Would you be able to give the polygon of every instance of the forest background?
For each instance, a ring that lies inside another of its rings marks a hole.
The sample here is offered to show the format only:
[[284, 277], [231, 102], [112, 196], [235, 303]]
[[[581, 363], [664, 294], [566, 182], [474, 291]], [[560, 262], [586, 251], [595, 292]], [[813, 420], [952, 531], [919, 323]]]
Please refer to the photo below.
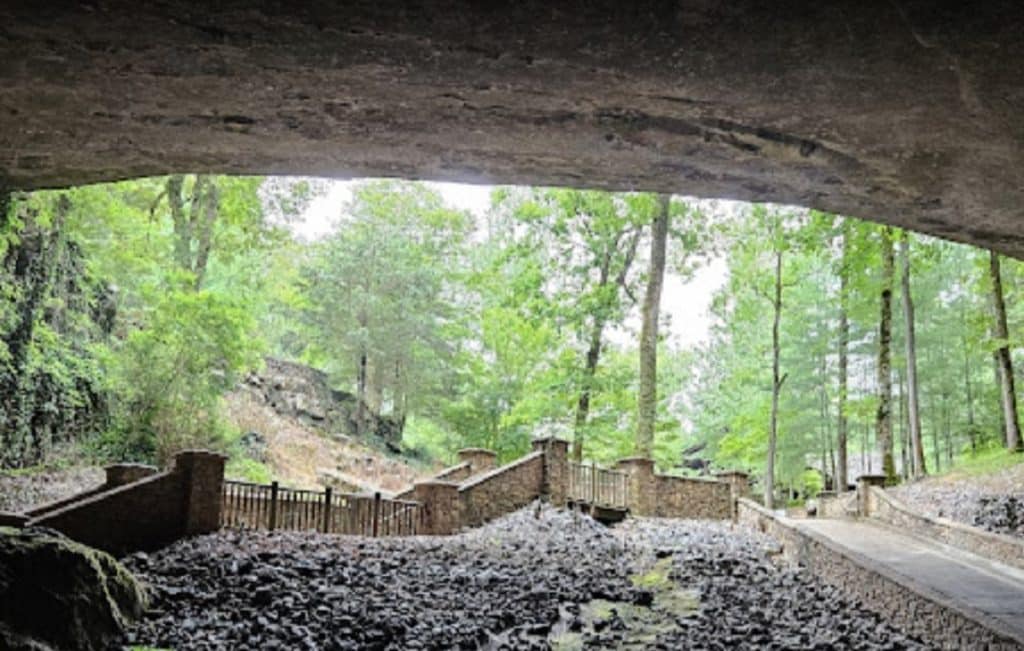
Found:
[[[552, 435], [572, 439], [575, 458], [605, 463], [648, 450], [664, 473], [691, 474], [738, 467], [758, 477], [766, 500], [812, 495], [868, 471], [885, 472], [895, 481], [947, 468], [959, 458], [1019, 448], [1013, 358], [1020, 350], [1022, 265], [978, 249], [852, 219], [797, 208], [548, 188], [494, 187], [484, 210], [473, 212], [448, 204], [435, 185], [397, 181], [365, 181], [354, 184], [329, 228], [311, 240], [296, 227], [311, 204], [328, 196], [328, 183], [313, 179], [181, 175], [3, 196], [0, 207], [0, 468], [37, 465], [69, 443], [89, 458], [164, 462], [178, 449], [202, 445], [239, 455], [239, 433], [224, 419], [223, 396], [268, 355], [324, 369], [336, 387], [358, 396], [358, 424], [380, 414], [397, 422], [408, 453], [447, 462], [461, 446], [489, 447], [505, 461], [524, 453], [533, 436]], [[706, 315], [658, 311], [658, 279], [666, 274], [673, 293], [711, 264], [721, 278]], [[682, 341], [670, 318], [707, 321], [707, 337]]]

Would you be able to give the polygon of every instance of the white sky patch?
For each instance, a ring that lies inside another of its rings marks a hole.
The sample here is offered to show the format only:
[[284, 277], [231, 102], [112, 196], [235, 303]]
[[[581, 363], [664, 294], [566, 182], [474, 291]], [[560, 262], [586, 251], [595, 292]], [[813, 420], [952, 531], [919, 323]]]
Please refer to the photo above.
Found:
[[[711, 319], [709, 311], [713, 294], [727, 281], [727, 266], [723, 258], [714, 258], [697, 270], [687, 283], [669, 268], [666, 272], [661, 308], [662, 314], [669, 316], [669, 332], [665, 333], [675, 346], [687, 348], [706, 341], [710, 335]], [[330, 232], [338, 220], [342, 206], [351, 199], [353, 186], [360, 180], [325, 180], [327, 191], [312, 201], [303, 215], [291, 224], [294, 234], [301, 239], [311, 241], [321, 238]], [[494, 186], [436, 182], [424, 182], [428, 186], [437, 190], [448, 205], [470, 212], [478, 221], [482, 221], [490, 205], [490, 194]], [[636, 323], [628, 322], [625, 329], [608, 334], [615, 343], [626, 344], [634, 340], [640, 324], [637, 318]]]

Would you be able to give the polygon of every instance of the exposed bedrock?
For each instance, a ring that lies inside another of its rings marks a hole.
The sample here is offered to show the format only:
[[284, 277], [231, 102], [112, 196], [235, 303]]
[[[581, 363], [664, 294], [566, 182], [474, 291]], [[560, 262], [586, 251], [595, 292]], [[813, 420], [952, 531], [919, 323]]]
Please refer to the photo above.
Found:
[[49, 187], [176, 171], [361, 175], [672, 191], [705, 196], [792, 203], [883, 221], [1024, 257], [1024, 7], [1018, 0], [837, 2], [802, 0], [592, 1], [489, 3], [463, 1], [269, 2], [34, 2], [11, 0], [0, 5], [0, 184], [15, 188]]

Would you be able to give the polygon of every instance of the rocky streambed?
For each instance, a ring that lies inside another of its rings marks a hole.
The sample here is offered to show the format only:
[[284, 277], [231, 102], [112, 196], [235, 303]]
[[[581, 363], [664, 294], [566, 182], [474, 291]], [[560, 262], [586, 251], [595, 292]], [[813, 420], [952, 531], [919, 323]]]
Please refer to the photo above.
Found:
[[462, 535], [444, 538], [367, 539], [287, 533], [223, 533], [185, 540], [155, 554], [130, 556], [126, 563], [152, 590], [152, 606], [146, 617], [128, 632], [124, 644], [181, 649], [643, 649], [921, 649], [925, 647], [801, 571], [778, 566], [772, 559], [776, 546], [768, 538], [721, 523], [661, 520], [632, 520], [612, 529], [566, 511], [534, 506]]

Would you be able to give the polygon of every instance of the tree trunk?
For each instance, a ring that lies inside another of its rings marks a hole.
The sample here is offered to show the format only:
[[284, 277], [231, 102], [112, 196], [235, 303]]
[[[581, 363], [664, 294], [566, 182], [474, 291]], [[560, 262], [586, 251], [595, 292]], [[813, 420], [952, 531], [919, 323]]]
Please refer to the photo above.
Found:
[[973, 389], [971, 379], [971, 368], [967, 337], [963, 335], [962, 339], [964, 356], [964, 374], [965, 396], [967, 411], [967, 428], [972, 452], [975, 452], [977, 448], [977, 435], [973, 402]]
[[660, 211], [652, 223], [651, 254], [647, 286], [642, 309], [642, 325], [639, 352], [639, 387], [636, 444], [636, 455], [651, 459], [653, 449], [657, 404], [657, 355], [659, 310], [665, 270], [667, 238], [670, 216], [670, 195], [660, 195], [658, 199]]
[[891, 406], [892, 394], [891, 365], [891, 310], [894, 269], [894, 260], [891, 227], [882, 227], [882, 283], [880, 313], [877, 374], [878, 380], [878, 406], [876, 416], [876, 444], [881, 455], [882, 471], [888, 483], [896, 483], [893, 453]]
[[175, 262], [180, 268], [191, 271], [192, 267], [191, 250], [191, 244], [192, 234], [189, 219], [185, 212], [184, 199], [182, 195], [184, 183], [184, 175], [173, 175], [167, 178], [166, 187], [166, 193], [171, 214], [174, 237], [174, 256]]
[[910, 245], [908, 231], [903, 231], [900, 240], [901, 275], [902, 301], [906, 333], [905, 332], [908, 423], [909, 428], [910, 446], [913, 456], [911, 465], [913, 477], [921, 477], [927, 473], [921, 438], [921, 428], [919, 398], [919, 387], [917, 373], [915, 317], [910, 278]]
[[[606, 322], [604, 317], [596, 316], [592, 328], [586, 358], [580, 393], [577, 403], [574, 427], [574, 439], [571, 457], [578, 463], [582, 462], [585, 439], [585, 429], [588, 421], [591, 395], [593, 388], [593, 383], [603, 344], [603, 332]], [[640, 237], [636, 231], [627, 247], [627, 253], [619, 274], [614, 280], [618, 288], [624, 288]], [[598, 286], [599, 290], [605, 287], [612, 281], [611, 277], [612, 251], [606, 250], [600, 265]]]
[[360, 438], [364, 436], [366, 432], [366, 399], [368, 376], [368, 357], [365, 348], [360, 354], [359, 358], [357, 380], [357, 391], [356, 422], [357, 434]]
[[578, 400], [574, 428], [573, 459], [578, 463], [582, 462], [585, 439], [584, 431], [587, 423], [589, 413], [591, 392], [594, 378], [601, 353], [604, 323], [602, 319], [597, 319], [593, 327], [587, 353], [581, 390]]
[[995, 324], [995, 334], [1000, 343], [997, 350], [1002, 406], [1005, 423], [1005, 444], [1008, 449], [1016, 451], [1021, 450], [1021, 443], [1012, 364], [1008, 340], [1008, 329], [1005, 304], [1003, 294], [999, 255], [993, 251], [990, 255], [990, 264], [989, 269], [992, 288], [992, 300]]
[[780, 325], [782, 302], [782, 252], [778, 247], [775, 253], [775, 261], [772, 340], [773, 351], [772, 366], [772, 396], [769, 429], [768, 454], [765, 473], [764, 500], [765, 507], [770, 509], [774, 508], [774, 478], [777, 441], [777, 428], [779, 397], [782, 384], [785, 378], [780, 376]]
[[840, 271], [839, 314], [838, 389], [838, 414], [836, 448], [837, 463], [836, 474], [837, 492], [846, 492], [848, 485], [848, 459], [847, 444], [848, 428], [847, 405], [848, 381], [847, 381], [848, 365], [849, 323], [848, 319], [849, 283], [847, 228], [845, 221], [842, 226], [843, 231], [841, 240], [842, 252]]
[[204, 184], [204, 196], [195, 198], [201, 205], [200, 216], [197, 224], [198, 228], [196, 257], [192, 271], [195, 277], [194, 285], [197, 292], [201, 287], [204, 279], [213, 242], [214, 226], [219, 214], [219, 192], [217, 187], [211, 180]]

